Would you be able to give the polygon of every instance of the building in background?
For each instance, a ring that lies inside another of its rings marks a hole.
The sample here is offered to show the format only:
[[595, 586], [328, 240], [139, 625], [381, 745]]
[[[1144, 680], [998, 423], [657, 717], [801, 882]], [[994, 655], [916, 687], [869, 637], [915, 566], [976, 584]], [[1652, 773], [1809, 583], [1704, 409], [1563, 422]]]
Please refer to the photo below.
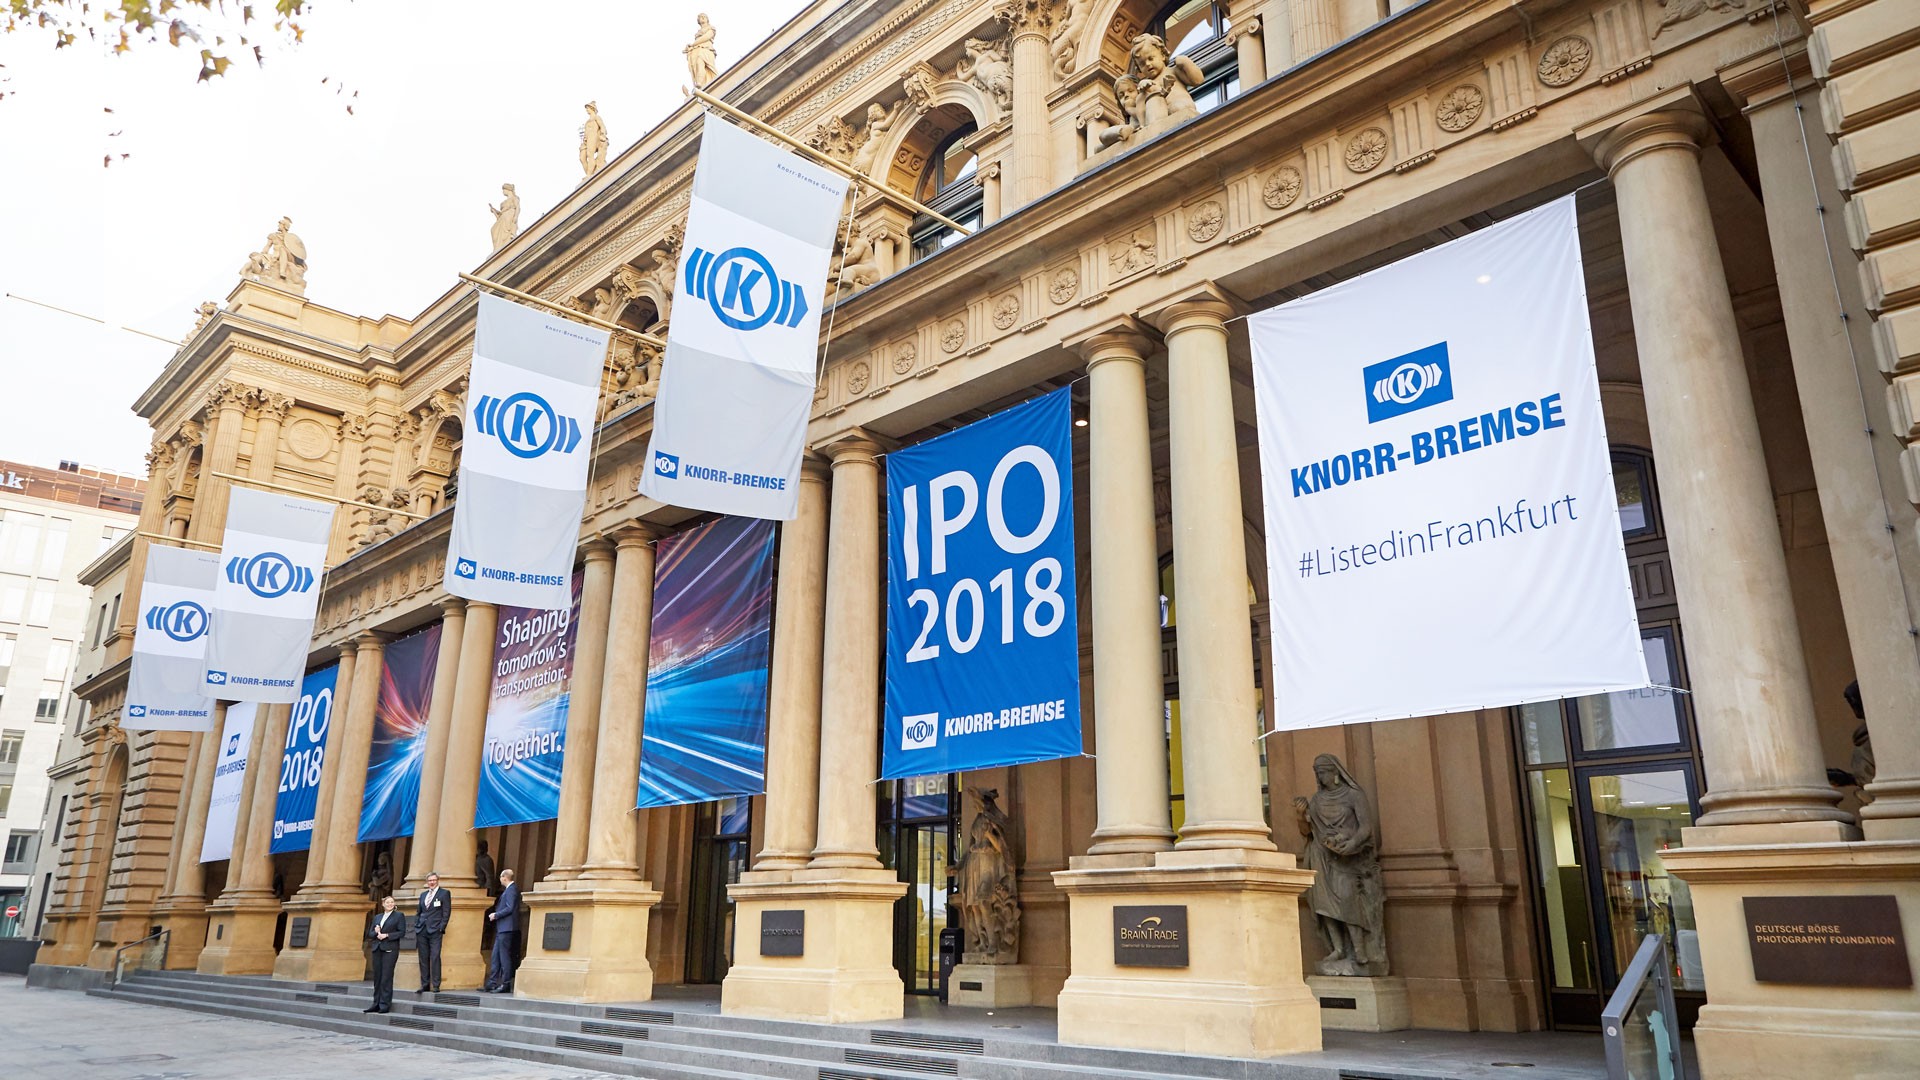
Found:
[[50, 807], [48, 771], [56, 760], [63, 730], [82, 715], [79, 701], [71, 695], [76, 657], [97, 643], [107, 619], [92, 612], [90, 586], [82, 582], [82, 572], [134, 528], [146, 485], [139, 479], [62, 462], [56, 470], [0, 460], [0, 838], [5, 844], [0, 870], [0, 937], [25, 936], [35, 928], [34, 900], [45, 893], [53, 866], [37, 867], [50, 835], [46, 828]]

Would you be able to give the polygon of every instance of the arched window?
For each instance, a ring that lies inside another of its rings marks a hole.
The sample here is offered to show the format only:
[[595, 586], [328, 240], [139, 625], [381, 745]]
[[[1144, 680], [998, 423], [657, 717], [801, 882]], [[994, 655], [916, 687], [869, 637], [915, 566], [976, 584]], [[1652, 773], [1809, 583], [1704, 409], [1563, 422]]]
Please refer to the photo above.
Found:
[[[982, 221], [983, 192], [977, 174], [978, 163], [976, 153], [965, 142], [979, 130], [974, 123], [968, 121], [949, 133], [929, 156], [916, 193], [918, 199], [949, 219], [976, 230]], [[910, 227], [914, 260], [926, 257], [964, 238], [962, 234], [926, 215], [919, 215]]]
[[1225, 4], [1217, 0], [1174, 0], [1148, 23], [1147, 32], [1160, 36], [1174, 55], [1183, 55], [1194, 61], [1203, 71], [1203, 83], [1191, 89], [1191, 95], [1202, 114], [1239, 94], [1236, 48], [1227, 36], [1229, 25]]

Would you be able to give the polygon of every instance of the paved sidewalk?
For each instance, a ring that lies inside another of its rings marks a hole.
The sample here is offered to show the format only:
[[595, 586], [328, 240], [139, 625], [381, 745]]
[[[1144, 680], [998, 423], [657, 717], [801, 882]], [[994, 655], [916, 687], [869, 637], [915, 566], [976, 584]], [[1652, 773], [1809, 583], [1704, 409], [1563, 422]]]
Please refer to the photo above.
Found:
[[15, 1080], [397, 1080], [632, 1080], [603, 1073], [203, 1014], [91, 997], [79, 992], [27, 989], [21, 976], [0, 976], [0, 1077]]

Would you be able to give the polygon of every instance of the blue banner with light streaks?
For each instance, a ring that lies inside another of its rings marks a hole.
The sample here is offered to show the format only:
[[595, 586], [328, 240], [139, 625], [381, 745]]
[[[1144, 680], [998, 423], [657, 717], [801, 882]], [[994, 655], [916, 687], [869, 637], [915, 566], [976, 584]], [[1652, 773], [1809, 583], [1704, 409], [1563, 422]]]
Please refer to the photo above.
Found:
[[577, 570], [572, 577], [572, 606], [553, 610], [501, 606], [493, 650], [493, 673], [474, 823], [475, 828], [548, 820], [558, 816], [565, 736], [571, 701], [570, 687], [583, 577]]
[[773, 579], [774, 524], [762, 519], [725, 516], [658, 542], [655, 589], [637, 807], [668, 806], [764, 792]]
[[365, 784], [357, 843], [413, 835], [427, 735], [427, 723], [443, 624], [437, 623], [393, 642], [386, 647]]

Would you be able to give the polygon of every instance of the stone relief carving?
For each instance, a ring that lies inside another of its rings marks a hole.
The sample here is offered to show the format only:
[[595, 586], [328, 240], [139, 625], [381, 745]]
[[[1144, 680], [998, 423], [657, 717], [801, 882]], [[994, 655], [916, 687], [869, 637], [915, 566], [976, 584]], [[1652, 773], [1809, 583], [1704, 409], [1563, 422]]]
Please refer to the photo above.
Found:
[[716, 32], [705, 13], [697, 15], [697, 30], [693, 41], [683, 48], [690, 77], [695, 87], [706, 89], [717, 77], [717, 55], [715, 49]]
[[1157, 263], [1157, 247], [1151, 227], [1138, 229], [1109, 251], [1111, 278], [1118, 279], [1145, 270]]
[[856, 170], [883, 182], [888, 178], [875, 174], [877, 157], [885, 141], [885, 136], [892, 130], [900, 115], [907, 110], [906, 102], [897, 102], [890, 110], [876, 102], [869, 105], [866, 113], [867, 121], [852, 151], [849, 164]]
[[1663, 31], [1680, 23], [1688, 21], [1710, 11], [1722, 13], [1746, 9], [1746, 0], [1657, 0], [1665, 11], [1658, 26], [1653, 30], [1651, 37], [1657, 39]]
[[1058, 80], [1064, 80], [1072, 74], [1076, 67], [1078, 40], [1094, 0], [1068, 0], [1064, 13], [1057, 23], [1050, 37], [1049, 45], [1054, 75]]
[[992, 320], [995, 327], [1004, 330], [1012, 327], [1019, 317], [1020, 306], [1017, 294], [1009, 293], [1001, 296], [995, 303], [992, 315]]
[[955, 74], [957, 78], [969, 82], [987, 94], [997, 104], [998, 115], [1005, 115], [1011, 108], [1013, 72], [1008, 56], [1008, 40], [1004, 38], [990, 41], [977, 38], [968, 38], [964, 45], [966, 55], [958, 64]]
[[965, 343], [966, 337], [966, 330], [964, 322], [959, 319], [953, 319], [948, 322], [944, 328], [940, 340], [941, 347], [944, 352], [950, 354], [957, 352]]
[[1292, 801], [1301, 835], [1307, 839], [1303, 862], [1316, 876], [1304, 897], [1315, 915], [1317, 929], [1329, 952], [1315, 967], [1320, 975], [1385, 977], [1389, 972], [1384, 933], [1384, 892], [1377, 850], [1377, 832], [1369, 800], [1336, 755], [1320, 754], [1313, 765], [1317, 788], [1311, 798], [1295, 797]]
[[1592, 46], [1587, 40], [1576, 35], [1566, 35], [1550, 43], [1542, 53], [1537, 65], [1536, 73], [1540, 82], [1549, 87], [1558, 88], [1571, 84], [1587, 71], [1592, 61]]
[[608, 139], [606, 127], [598, 111], [596, 102], [589, 102], [584, 107], [588, 116], [580, 130], [579, 160], [585, 176], [590, 177], [603, 168], [606, 162]]
[[916, 357], [916, 347], [912, 342], [901, 343], [895, 351], [892, 361], [892, 369], [897, 374], [903, 375], [912, 370]]
[[1074, 299], [1079, 289], [1079, 276], [1076, 268], [1070, 267], [1062, 267], [1053, 273], [1049, 287], [1049, 299], [1057, 305], [1063, 305]]
[[302, 240], [290, 230], [290, 217], [281, 217], [276, 230], [268, 236], [262, 250], [250, 254], [242, 272], [243, 277], [285, 289], [298, 295], [304, 295], [306, 286], [307, 250]]
[[1484, 94], [1478, 87], [1471, 84], [1463, 84], [1450, 90], [1436, 106], [1436, 124], [1444, 131], [1453, 133], [1462, 131], [1472, 126], [1482, 114], [1485, 102]]
[[252, 396], [261, 417], [278, 421], [284, 421], [294, 403], [294, 399], [289, 395], [265, 389], [255, 389]]
[[365, 440], [371, 435], [371, 422], [367, 416], [360, 414], [345, 414], [340, 419], [340, 435], [342, 439]]
[[1385, 158], [1388, 147], [1388, 137], [1383, 129], [1376, 127], [1369, 127], [1359, 132], [1349, 140], [1345, 148], [1344, 157], [1347, 168], [1357, 174], [1364, 174], [1379, 166]]
[[866, 361], [858, 361], [850, 367], [848, 379], [848, 389], [851, 394], [857, 395], [865, 393], [871, 383], [871, 367]]
[[495, 217], [490, 232], [494, 252], [508, 245], [517, 234], [517, 226], [520, 209], [520, 201], [512, 183], [504, 183], [501, 188], [503, 197], [498, 207], [489, 204], [488, 209]]
[[979, 806], [967, 830], [965, 850], [954, 868], [965, 943], [962, 961], [969, 964], [1009, 965], [1018, 963], [1021, 912], [1018, 894], [1016, 860], [1008, 815], [997, 805], [998, 789], [968, 788]]
[[919, 63], [910, 68], [902, 77], [901, 85], [907, 104], [919, 114], [924, 114], [932, 108], [933, 87], [938, 80], [938, 74], [925, 63]]
[[236, 405], [244, 409], [252, 395], [252, 389], [234, 381], [223, 381], [208, 389], [204, 399], [205, 407], [210, 417], [226, 407]]
[[1291, 205], [1298, 197], [1303, 187], [1303, 177], [1300, 171], [1292, 166], [1282, 166], [1269, 175], [1263, 187], [1262, 200], [1271, 209], [1279, 210]]
[[994, 8], [994, 18], [1007, 26], [1010, 34], [1033, 33], [1049, 35], [1054, 23], [1053, 0], [1001, 0]]
[[845, 163], [850, 162], [854, 154], [857, 137], [856, 131], [837, 116], [831, 116], [818, 125], [806, 141], [814, 149], [838, 161]]
[[1210, 241], [1219, 235], [1224, 225], [1224, 210], [1220, 202], [1210, 200], [1196, 206], [1189, 212], [1187, 229], [1190, 239], [1197, 243], [1204, 243]]
[[332, 442], [331, 436], [320, 422], [309, 417], [298, 420], [286, 429], [286, 442], [293, 453], [304, 460], [313, 461], [323, 459]]

